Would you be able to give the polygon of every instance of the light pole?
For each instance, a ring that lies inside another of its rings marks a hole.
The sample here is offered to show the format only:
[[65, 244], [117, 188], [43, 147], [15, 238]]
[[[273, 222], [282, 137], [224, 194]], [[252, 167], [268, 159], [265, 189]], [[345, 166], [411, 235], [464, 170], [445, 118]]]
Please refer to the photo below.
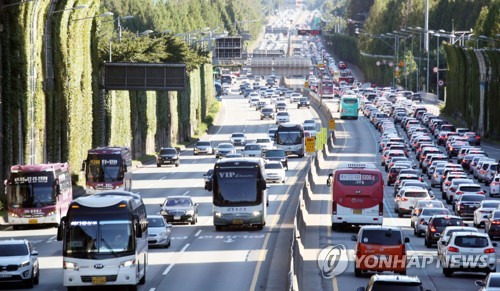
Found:
[[[122, 35], [122, 31], [121, 20], [125, 20], [134, 18], [134, 16], [130, 15], [125, 15], [127, 16], [117, 17], [110, 21], [113, 21], [113, 27], [115, 21], [117, 22], [118, 32], [118, 40], [121, 41]], [[112, 42], [114, 38], [112, 36], [109, 41], [109, 61], [111, 64], [112, 60]], [[108, 12], [112, 15], [114, 14], [112, 12]]]
[[[436, 52], [436, 67], [435, 71], [437, 75], [436, 82], [436, 93], [438, 100], [439, 98], [439, 70], [440, 72], [439, 65], [440, 65], [439, 61], [440, 51], [439, 52], [440, 45], [439, 38], [445, 35], [441, 35], [440, 33], [434, 33], [433, 35], [437, 37]], [[439, 30], [439, 32], [443, 33], [445, 31], [443, 30]]]

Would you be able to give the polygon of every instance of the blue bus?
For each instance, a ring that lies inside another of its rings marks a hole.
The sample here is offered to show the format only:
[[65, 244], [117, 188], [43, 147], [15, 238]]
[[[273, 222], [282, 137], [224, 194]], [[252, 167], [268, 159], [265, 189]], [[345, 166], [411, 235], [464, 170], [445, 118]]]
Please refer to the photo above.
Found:
[[339, 106], [340, 118], [343, 119], [358, 119], [359, 102], [357, 96], [353, 95], [345, 95], [341, 97]]

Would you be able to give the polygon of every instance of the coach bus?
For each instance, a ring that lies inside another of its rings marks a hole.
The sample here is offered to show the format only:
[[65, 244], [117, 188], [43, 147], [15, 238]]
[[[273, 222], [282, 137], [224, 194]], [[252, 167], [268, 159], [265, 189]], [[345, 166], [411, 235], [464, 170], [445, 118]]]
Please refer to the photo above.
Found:
[[135, 289], [145, 283], [148, 258], [148, 234], [146, 210], [144, 203], [139, 195], [124, 191], [106, 191], [99, 193], [79, 197], [72, 202], [66, 216], [62, 218], [57, 234], [57, 240], [63, 241], [63, 285], [69, 289], [75, 289], [79, 286], [127, 285]]
[[322, 98], [334, 98], [334, 84], [333, 80], [330, 79], [326, 80], [322, 79], [324, 80], [321, 80], [321, 91], [320, 93]]
[[358, 119], [359, 103], [357, 96], [353, 95], [343, 95], [340, 100], [339, 108], [340, 114], [340, 118], [343, 119]]
[[332, 192], [332, 230], [340, 229], [340, 226], [359, 225], [365, 225], [369, 224], [376, 225], [382, 225], [383, 221], [383, 214], [384, 206], [383, 202], [384, 192], [384, 183], [382, 173], [373, 163], [365, 163], [348, 162], [344, 163], [340, 163], [333, 175]]
[[132, 185], [132, 160], [130, 148], [126, 147], [100, 147], [88, 150], [88, 154], [86, 160], [83, 161], [81, 170], [84, 172], [86, 182], [85, 189], [87, 194], [91, 194], [106, 190], [118, 190], [131, 191]]
[[215, 163], [212, 181], [209, 188], [213, 193], [213, 219], [216, 230], [220, 230], [223, 226], [238, 225], [256, 226], [260, 230], [266, 225], [267, 206], [268, 202], [264, 168], [264, 160], [261, 158], [224, 158]]
[[283, 149], [287, 155], [296, 155], [300, 158], [304, 157], [305, 150], [305, 146], [304, 129], [302, 124], [289, 122], [287, 123], [283, 123], [279, 125], [275, 133], [275, 144], [278, 149]]
[[7, 196], [8, 222], [16, 230], [24, 225], [47, 224], [57, 226], [61, 218], [66, 215], [69, 205], [73, 198], [72, 193], [71, 175], [70, 175], [68, 163], [52, 163], [50, 164], [24, 165], [15, 165], [11, 167], [9, 175], [5, 182], [5, 192]]

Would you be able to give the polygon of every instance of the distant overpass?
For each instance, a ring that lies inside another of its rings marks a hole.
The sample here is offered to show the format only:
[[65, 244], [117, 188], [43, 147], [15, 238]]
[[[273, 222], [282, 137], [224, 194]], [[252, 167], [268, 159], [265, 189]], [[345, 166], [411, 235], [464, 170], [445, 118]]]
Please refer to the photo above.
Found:
[[276, 58], [272, 59], [268, 58], [259, 58], [253, 57], [250, 64], [251, 70], [253, 75], [271, 75], [273, 74], [279, 76], [306, 76], [313, 67], [311, 60], [307, 58]]

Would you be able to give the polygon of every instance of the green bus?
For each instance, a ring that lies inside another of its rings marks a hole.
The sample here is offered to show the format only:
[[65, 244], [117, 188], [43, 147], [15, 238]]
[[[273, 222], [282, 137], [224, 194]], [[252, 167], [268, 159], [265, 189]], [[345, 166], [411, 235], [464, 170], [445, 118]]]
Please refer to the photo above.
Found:
[[357, 96], [353, 95], [345, 95], [341, 97], [339, 106], [340, 118], [343, 119], [358, 119], [359, 102]]

